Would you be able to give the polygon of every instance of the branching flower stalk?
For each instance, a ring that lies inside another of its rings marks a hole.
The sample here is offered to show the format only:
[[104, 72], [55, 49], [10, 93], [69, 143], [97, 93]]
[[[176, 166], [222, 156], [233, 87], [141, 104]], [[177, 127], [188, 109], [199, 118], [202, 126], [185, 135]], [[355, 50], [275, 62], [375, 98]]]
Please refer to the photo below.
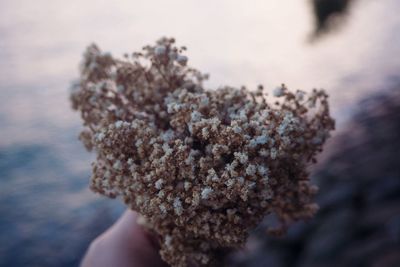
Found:
[[186, 48], [176, 46], [174, 39], [162, 38], [153, 46], [145, 46], [142, 52], [125, 55], [125, 59], [116, 59], [109, 54], [101, 52], [96, 45], [92, 45], [86, 50], [82, 64], [80, 80], [73, 87], [71, 97], [74, 109], [79, 110], [85, 126], [80, 138], [87, 149], [96, 151], [97, 158], [93, 165], [91, 190], [111, 198], [120, 197], [132, 209], [141, 214], [143, 224], [159, 238], [161, 257], [172, 266], [210, 266], [219, 264], [223, 252], [242, 247], [245, 243], [250, 231], [258, 225], [267, 214], [274, 214], [280, 221], [280, 227], [267, 230], [276, 234], [282, 234], [291, 222], [312, 217], [318, 206], [311, 200], [318, 188], [310, 184], [307, 169], [334, 128], [334, 121], [330, 116], [326, 93], [322, 90], [314, 90], [308, 94], [302, 91], [292, 92], [283, 85], [274, 90], [275, 103], [270, 104], [262, 86], [253, 91], [243, 88], [224, 87], [216, 90], [206, 90], [202, 85], [208, 76], [187, 66], [188, 58], [183, 54]]

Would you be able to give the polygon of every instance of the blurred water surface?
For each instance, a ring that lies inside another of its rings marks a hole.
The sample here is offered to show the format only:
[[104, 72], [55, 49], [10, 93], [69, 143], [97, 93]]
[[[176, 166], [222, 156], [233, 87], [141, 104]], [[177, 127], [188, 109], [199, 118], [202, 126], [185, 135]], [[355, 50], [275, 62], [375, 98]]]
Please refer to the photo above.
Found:
[[124, 208], [116, 202], [107, 201], [91, 193], [87, 188], [91, 157], [76, 139], [80, 128], [80, 116], [72, 111], [68, 99], [68, 86], [78, 73], [78, 65], [84, 48], [92, 42], [97, 42], [102, 49], [120, 57], [124, 52], [135, 51], [162, 36], [175, 36], [179, 44], [188, 46], [189, 64], [212, 75], [206, 85], [211, 88], [227, 84], [236, 86], [247, 85], [251, 88], [261, 83], [269, 90], [283, 82], [293, 89], [325, 88], [330, 93], [334, 115], [339, 119], [339, 129], [358, 99], [367, 93], [381, 90], [397, 82], [400, 68], [400, 21], [398, 0], [361, 0], [356, 3], [344, 27], [338, 32], [310, 44], [309, 37], [314, 27], [312, 13], [307, 1], [243, 1], [189, 1], [185, 0], [157, 1], [118, 1], [2, 0], [0, 4], [0, 243], [0, 266], [63, 266], [76, 265], [90, 239], [107, 226]]

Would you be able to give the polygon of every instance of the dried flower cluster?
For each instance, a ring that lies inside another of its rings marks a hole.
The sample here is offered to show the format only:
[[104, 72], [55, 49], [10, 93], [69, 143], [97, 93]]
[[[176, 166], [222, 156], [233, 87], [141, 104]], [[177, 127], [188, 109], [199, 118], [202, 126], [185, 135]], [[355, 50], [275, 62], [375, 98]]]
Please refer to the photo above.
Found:
[[82, 65], [80, 81], [74, 85], [71, 96], [73, 107], [81, 112], [85, 128], [80, 137], [87, 149], [97, 151], [97, 160], [93, 164], [91, 187], [95, 192], [111, 197], [121, 197], [129, 207], [141, 214], [145, 225], [157, 235], [160, 241], [160, 256], [172, 266], [209, 266], [217, 264], [222, 251], [242, 246], [251, 230], [267, 215], [273, 213], [280, 219], [281, 227], [272, 231], [281, 232], [293, 221], [312, 216], [318, 207], [311, 201], [317, 187], [310, 185], [306, 167], [313, 160], [334, 127], [334, 121], [330, 118], [326, 92], [314, 90], [310, 95], [300, 91], [292, 93], [283, 85], [275, 90], [276, 103], [268, 104], [262, 85], [255, 91], [226, 87], [215, 90], [204, 90], [202, 83], [208, 76], [186, 66], [188, 59], [184, 54], [185, 47], [176, 48], [174, 39], [162, 38], [153, 46], [144, 47], [143, 52], [125, 56], [124, 60], [115, 59], [109, 53], [103, 53], [94, 45], [90, 46], [85, 53]]

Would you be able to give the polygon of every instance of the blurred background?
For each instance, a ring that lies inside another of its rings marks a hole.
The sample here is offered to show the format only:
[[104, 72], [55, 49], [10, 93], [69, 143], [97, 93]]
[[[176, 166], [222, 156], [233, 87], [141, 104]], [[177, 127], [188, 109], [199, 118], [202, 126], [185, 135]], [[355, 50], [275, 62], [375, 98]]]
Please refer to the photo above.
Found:
[[232, 256], [231, 266], [400, 266], [400, 15], [400, 0], [317, 0], [197, 1], [181, 0], [159, 1], [144, 0], [88, 1], [35, 0], [0, 0], [0, 266], [77, 266], [90, 241], [111, 224], [124, 210], [123, 205], [90, 192], [88, 186], [93, 156], [85, 151], [77, 138], [81, 125], [79, 115], [70, 109], [68, 86], [78, 75], [78, 65], [85, 47], [93, 42], [116, 56], [135, 51], [163, 36], [175, 37], [179, 44], [187, 46], [190, 65], [212, 75], [206, 86], [212, 88], [224, 85], [256, 87], [261, 82], [269, 91], [284, 82], [291, 89], [323, 88], [329, 91], [333, 114], [337, 121], [337, 129], [311, 174], [321, 189], [317, 199], [321, 209], [316, 218], [309, 222], [296, 224], [285, 238], [276, 239], [257, 234], [251, 237], [245, 250]]

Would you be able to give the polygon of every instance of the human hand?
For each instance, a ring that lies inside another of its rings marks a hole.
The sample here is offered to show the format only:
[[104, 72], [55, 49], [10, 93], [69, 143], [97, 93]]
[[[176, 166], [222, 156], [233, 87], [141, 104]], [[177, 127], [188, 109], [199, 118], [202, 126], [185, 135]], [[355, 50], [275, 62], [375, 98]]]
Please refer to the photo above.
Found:
[[108, 267], [112, 266], [125, 267], [145, 267], [149, 266], [160, 267], [168, 266], [161, 259], [156, 244], [144, 230], [141, 226], [137, 224], [137, 220], [138, 214], [132, 211], [128, 210], [117, 220], [118, 221], [93, 241], [92, 242], [81, 263], [81, 267]]

